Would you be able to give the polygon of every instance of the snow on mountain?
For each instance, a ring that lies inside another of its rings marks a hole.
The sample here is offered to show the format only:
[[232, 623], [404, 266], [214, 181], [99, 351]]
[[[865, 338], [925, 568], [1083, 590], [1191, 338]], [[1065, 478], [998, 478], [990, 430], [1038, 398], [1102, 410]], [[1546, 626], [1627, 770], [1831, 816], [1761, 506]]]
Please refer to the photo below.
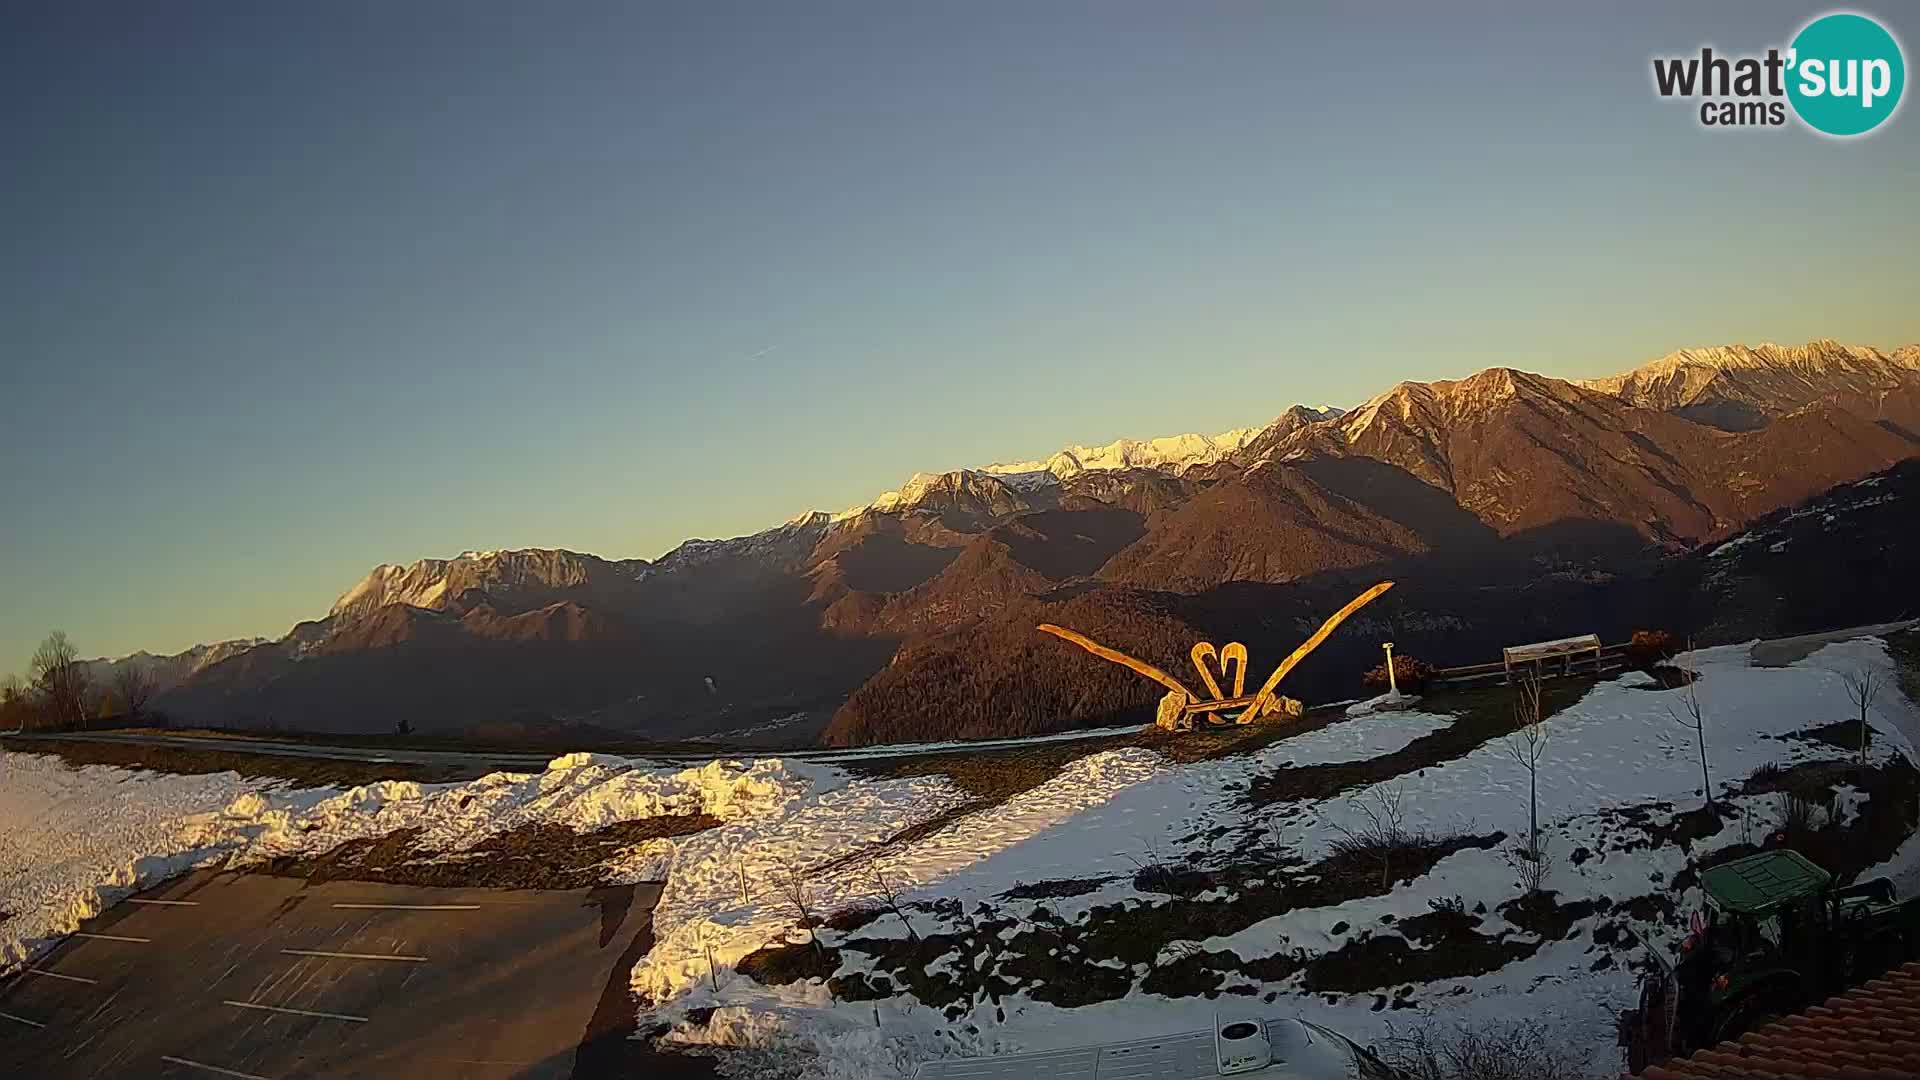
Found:
[[1438, 429], [1486, 412], [1501, 402], [1523, 397], [1548, 398], [1565, 402], [1577, 400], [1580, 393], [1566, 381], [1506, 367], [1492, 367], [1461, 379], [1426, 382], [1403, 382], [1339, 418], [1341, 430], [1350, 444], [1386, 414], [1405, 423]]
[[1176, 472], [1190, 466], [1218, 462], [1245, 445], [1263, 431], [1265, 427], [1240, 427], [1211, 436], [1191, 433], [1142, 440], [1126, 438], [1098, 447], [1071, 445], [1042, 461], [1004, 462], [984, 466], [979, 471], [994, 474], [1026, 474], [1046, 472], [1062, 480], [1081, 472], [1137, 468], [1153, 468]]
[[140, 668], [151, 678], [154, 692], [162, 692], [184, 681], [206, 668], [270, 641], [266, 638], [242, 638], [197, 645], [179, 653], [168, 655], [157, 655], [143, 650], [118, 658], [100, 658], [79, 661], [87, 672], [90, 683], [97, 687], [110, 687], [116, 684], [121, 672], [130, 667]]
[[[1402, 383], [1352, 409], [1295, 405], [1266, 426], [1142, 439], [1123, 438], [1101, 446], [1070, 445], [1043, 459], [997, 462], [982, 467], [913, 475], [906, 484], [867, 503], [835, 513], [808, 511], [781, 525], [736, 539], [690, 539], [654, 563], [639, 559], [613, 561], [559, 550], [469, 551], [456, 557], [377, 567], [336, 601], [330, 615], [345, 621], [394, 603], [430, 608], [453, 606], [471, 588], [495, 599], [547, 597], [573, 589], [628, 588], [651, 574], [683, 570], [724, 557], [800, 558], [825, 533], [864, 514], [923, 510], [994, 518], [1047, 506], [1064, 481], [1144, 469], [1172, 475], [1223, 462], [1242, 464], [1346, 452], [1364, 438], [1393, 446], [1472, 417], [1503, 400], [1521, 397], [1568, 406], [1598, 394], [1733, 431], [1753, 430], [1831, 395], [1884, 395], [1891, 389], [1920, 386], [1920, 343], [1891, 351], [1821, 340], [1802, 345], [1734, 345], [1682, 350], [1620, 375], [1569, 382], [1498, 366], [1458, 380]], [[216, 644], [196, 669], [259, 643]], [[1390, 429], [1368, 434], [1386, 417]]]
[[595, 556], [557, 549], [528, 549], [513, 551], [470, 551], [451, 559], [422, 559], [406, 566], [382, 563], [336, 601], [328, 615], [342, 622], [395, 603], [424, 608], [441, 607], [471, 589], [479, 589], [495, 598], [510, 598], [522, 594], [548, 595], [557, 591], [588, 587], [610, 581], [637, 582], [648, 574], [651, 565], [643, 560], [608, 561]]
[[1849, 345], [1823, 339], [1794, 347], [1765, 343], [1755, 347], [1737, 345], [1681, 350], [1619, 375], [1575, 381], [1575, 385], [1613, 395], [1638, 406], [1677, 412], [1694, 419], [1737, 430], [1755, 428], [1774, 418], [1835, 394], [1868, 394], [1920, 380], [1920, 346], [1908, 345], [1889, 354], [1872, 347]]
[[[868, 503], [830, 516], [829, 521], [845, 520], [869, 512], [889, 513], [924, 507], [931, 501], [950, 504], [957, 498], [986, 511], [1002, 505], [1013, 511], [1021, 508], [1019, 495], [1040, 491], [1089, 472], [1106, 472], [1146, 468], [1177, 474], [1187, 468], [1221, 462], [1269, 430], [1270, 426], [1236, 428], [1213, 435], [1191, 433], [1147, 439], [1124, 438], [1102, 446], [1069, 445], [1045, 459], [1003, 462], [942, 473], [915, 473], [903, 487], [884, 493]], [[1303, 412], [1317, 420], [1337, 416], [1340, 411], [1327, 406], [1296, 406], [1288, 413]]]

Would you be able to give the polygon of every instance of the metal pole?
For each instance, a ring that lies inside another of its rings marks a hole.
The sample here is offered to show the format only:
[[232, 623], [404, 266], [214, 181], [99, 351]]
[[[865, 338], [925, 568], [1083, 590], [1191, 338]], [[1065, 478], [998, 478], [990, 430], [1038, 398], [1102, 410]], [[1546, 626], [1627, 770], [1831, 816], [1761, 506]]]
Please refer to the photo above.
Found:
[[1399, 698], [1399, 692], [1397, 688], [1397, 680], [1394, 669], [1392, 653], [1393, 643], [1388, 642], [1383, 645], [1386, 655], [1386, 664], [1390, 687], [1390, 697]]

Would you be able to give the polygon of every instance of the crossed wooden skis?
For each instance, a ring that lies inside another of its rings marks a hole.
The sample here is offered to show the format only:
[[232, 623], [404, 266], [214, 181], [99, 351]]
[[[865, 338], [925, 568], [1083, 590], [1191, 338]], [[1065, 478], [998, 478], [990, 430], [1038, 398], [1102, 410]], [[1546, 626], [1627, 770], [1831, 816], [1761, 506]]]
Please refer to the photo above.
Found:
[[[1296, 665], [1319, 646], [1345, 619], [1394, 586], [1392, 581], [1382, 581], [1353, 599], [1323, 623], [1318, 631], [1286, 657], [1254, 695], [1244, 695], [1248, 658], [1246, 647], [1237, 641], [1219, 648], [1206, 641], [1195, 643], [1189, 655], [1210, 696], [1202, 699], [1169, 674], [1148, 663], [1098, 643], [1075, 631], [1052, 624], [1040, 624], [1038, 630], [1061, 638], [1101, 658], [1129, 668], [1168, 688], [1169, 692], [1161, 700], [1155, 721], [1159, 726], [1183, 730], [1190, 729], [1197, 718], [1205, 717], [1208, 723], [1217, 723], [1212, 715], [1244, 707], [1232, 723], [1245, 724], [1267, 716], [1281, 714], [1300, 715], [1300, 703], [1276, 696], [1278, 684]], [[1221, 681], [1231, 674], [1232, 696], [1224, 695]]]

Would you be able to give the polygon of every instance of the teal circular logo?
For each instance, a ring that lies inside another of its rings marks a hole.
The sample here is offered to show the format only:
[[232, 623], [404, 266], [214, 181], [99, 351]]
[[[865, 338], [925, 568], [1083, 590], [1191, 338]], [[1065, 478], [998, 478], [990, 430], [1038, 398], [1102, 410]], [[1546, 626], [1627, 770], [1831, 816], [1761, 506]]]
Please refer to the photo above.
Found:
[[1796, 114], [1813, 129], [1831, 136], [1853, 136], [1869, 132], [1891, 117], [1899, 104], [1904, 86], [1904, 59], [1897, 40], [1875, 20], [1851, 12], [1821, 16], [1804, 27], [1793, 40], [1789, 50], [1787, 95]]

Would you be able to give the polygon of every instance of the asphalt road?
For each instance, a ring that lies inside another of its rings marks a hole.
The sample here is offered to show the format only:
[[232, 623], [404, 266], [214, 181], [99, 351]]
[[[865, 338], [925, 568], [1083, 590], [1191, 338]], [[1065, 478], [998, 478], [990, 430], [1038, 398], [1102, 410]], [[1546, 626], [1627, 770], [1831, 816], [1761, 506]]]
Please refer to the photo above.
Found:
[[[29, 739], [42, 738], [220, 750], [285, 757], [381, 764], [390, 763], [469, 768], [485, 771], [542, 771], [555, 754], [342, 746], [252, 738], [109, 732], [67, 732], [43, 735], [27, 734], [9, 737]], [[716, 757], [766, 755], [831, 764], [904, 758], [940, 753], [975, 753], [1030, 746], [1038, 743], [1110, 737], [1139, 730], [1133, 726], [1072, 732], [1049, 736], [938, 743], [900, 744], [845, 750], [803, 749], [772, 750], [716, 744], [712, 747], [626, 755], [663, 764], [703, 761]], [[1920, 619], [1902, 622], [1868, 625], [1758, 642], [1750, 652], [1754, 666], [1783, 667], [1804, 658], [1825, 644], [1863, 636], [1885, 634], [1920, 625]]]
[[657, 885], [554, 892], [424, 888], [201, 871], [117, 905], [0, 988], [0, 1076], [48, 1080], [122, 1076], [170, 1080], [299, 1080], [322, 1077], [424, 1080], [649, 1080], [714, 1075], [701, 1059], [654, 1055], [630, 1038], [636, 1012], [627, 982], [632, 966], [649, 947]]
[[1758, 667], [1784, 667], [1803, 659], [1827, 644], [1869, 636], [1882, 636], [1920, 625], [1920, 620], [1906, 620], [1899, 622], [1868, 625], [1757, 642], [1750, 651], [1751, 664]]
[[334, 761], [488, 768], [494, 771], [542, 771], [557, 754], [503, 753], [484, 751], [439, 751], [399, 748], [377, 748], [333, 746], [266, 739], [111, 732], [64, 732], [43, 734], [30, 732], [16, 735], [8, 732], [10, 738], [97, 742], [155, 746], [173, 746], [196, 749]]
[[[399, 748], [370, 748], [233, 737], [106, 732], [2, 733], [10, 738], [121, 743], [336, 761], [432, 765], [523, 772], [543, 770], [558, 753], [504, 753], [489, 751], [442, 751]], [[1048, 742], [1106, 738], [1138, 732], [1139, 724], [1043, 736], [937, 743], [898, 744], [854, 749], [813, 749], [787, 750], [729, 746], [717, 743], [709, 748], [618, 755], [662, 763], [703, 762], [714, 758], [768, 756], [825, 763], [870, 761], [944, 753], [972, 753], [1030, 746]]]

